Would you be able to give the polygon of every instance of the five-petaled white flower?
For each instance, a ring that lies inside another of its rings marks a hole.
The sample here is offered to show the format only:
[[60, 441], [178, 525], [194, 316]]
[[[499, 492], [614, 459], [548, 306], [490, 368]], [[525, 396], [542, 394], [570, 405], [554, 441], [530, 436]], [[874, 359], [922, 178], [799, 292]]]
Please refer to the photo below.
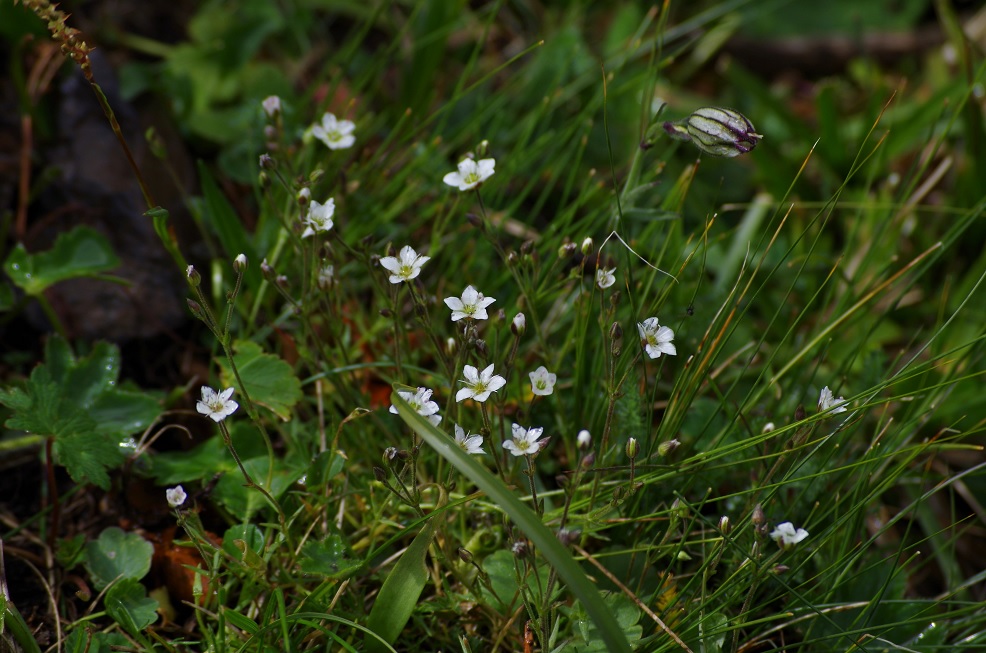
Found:
[[399, 257], [388, 256], [380, 259], [380, 265], [392, 273], [389, 278], [390, 283], [396, 284], [416, 278], [420, 274], [421, 266], [431, 258], [428, 256], [420, 256], [409, 246], [404, 246], [399, 253]]
[[477, 291], [471, 284], [463, 292], [461, 298], [453, 297], [444, 299], [444, 303], [452, 310], [451, 320], [454, 322], [466, 318], [481, 320], [488, 319], [488, 314], [486, 308], [496, 301], [495, 298], [487, 297], [482, 293]]
[[833, 415], [844, 412], [848, 410], [846, 406], [848, 402], [842, 397], [835, 398], [831, 390], [826, 385], [821, 391], [818, 403], [818, 410], [821, 412], [831, 409], [831, 415]]
[[457, 171], [446, 174], [443, 178], [445, 184], [456, 187], [461, 191], [473, 189], [494, 174], [495, 159], [491, 158], [483, 159], [476, 161], [467, 157], [458, 163]]
[[455, 432], [455, 441], [459, 447], [463, 449], [468, 454], [485, 454], [486, 452], [482, 449], [483, 437], [477, 434], [469, 434], [460, 426], [457, 423], [454, 428]]
[[553, 387], [557, 379], [556, 374], [551, 373], [543, 366], [541, 366], [534, 371], [529, 373], [533, 395], [546, 396], [553, 394]]
[[167, 501], [171, 507], [176, 508], [182, 505], [186, 501], [187, 496], [181, 485], [177, 486], [166, 490], [166, 497]]
[[334, 213], [335, 207], [333, 198], [329, 198], [325, 204], [321, 204], [316, 201], [312, 201], [309, 206], [307, 214], [303, 222], [306, 226], [305, 230], [302, 234], [302, 238], [306, 238], [320, 232], [326, 232], [332, 229], [334, 223], [332, 219]]
[[504, 442], [502, 446], [515, 456], [532, 455], [537, 453], [549, 440], [538, 441], [543, 432], [543, 427], [533, 427], [529, 429], [524, 428], [515, 422], [512, 426], [512, 439]]
[[777, 525], [774, 531], [770, 533], [770, 537], [783, 549], [796, 545], [809, 536], [809, 532], [802, 528], [795, 528], [791, 522], [785, 522]]
[[[439, 406], [436, 402], [431, 400], [432, 390], [423, 387], [419, 387], [416, 392], [402, 391], [398, 391], [398, 395], [403, 399], [420, 415], [426, 418], [432, 425], [437, 426], [440, 422], [442, 418], [437, 414], [439, 410]], [[398, 414], [397, 408], [392, 405], [389, 410], [394, 414]]]
[[196, 407], [198, 412], [209, 417], [218, 423], [222, 421], [228, 416], [232, 414], [238, 407], [238, 403], [230, 399], [235, 389], [231, 387], [218, 393], [208, 386], [202, 386], [201, 391], [201, 400], [197, 402]]
[[311, 134], [333, 150], [350, 148], [356, 140], [353, 133], [355, 126], [353, 122], [346, 120], [339, 120], [331, 113], [324, 113], [320, 124], [312, 125]]
[[676, 355], [676, 349], [672, 342], [675, 333], [669, 328], [665, 326], [660, 326], [656, 317], [650, 317], [643, 322], [637, 324], [639, 335], [645, 346], [645, 351], [650, 358], [654, 359], [658, 358], [663, 354], [672, 355]]
[[597, 268], [595, 278], [597, 286], [601, 289], [605, 289], [610, 287], [615, 284], [616, 279], [615, 276], [615, 272], [616, 268], [609, 269], [601, 268]]
[[493, 374], [494, 364], [490, 365], [480, 372], [476, 367], [466, 364], [463, 369], [464, 381], [466, 386], [458, 391], [455, 398], [457, 402], [470, 398], [478, 402], [484, 402], [492, 392], [496, 392], [506, 384], [506, 380], [501, 376]]

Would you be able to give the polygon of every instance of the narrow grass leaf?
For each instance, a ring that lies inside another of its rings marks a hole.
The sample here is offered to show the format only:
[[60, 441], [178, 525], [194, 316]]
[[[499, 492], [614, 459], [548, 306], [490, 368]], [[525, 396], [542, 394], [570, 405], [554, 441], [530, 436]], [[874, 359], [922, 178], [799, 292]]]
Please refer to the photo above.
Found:
[[394, 391], [390, 398], [404, 422], [459, 471], [465, 475], [505, 512], [522, 531], [526, 534], [583, 606], [595, 624], [609, 651], [629, 653], [631, 649], [625, 634], [613, 615], [604, 604], [597, 588], [591, 583], [570, 554], [553, 533], [545, 527], [536, 514], [515, 497], [503, 483], [467, 454], [447, 435], [443, 433], [418, 414]]

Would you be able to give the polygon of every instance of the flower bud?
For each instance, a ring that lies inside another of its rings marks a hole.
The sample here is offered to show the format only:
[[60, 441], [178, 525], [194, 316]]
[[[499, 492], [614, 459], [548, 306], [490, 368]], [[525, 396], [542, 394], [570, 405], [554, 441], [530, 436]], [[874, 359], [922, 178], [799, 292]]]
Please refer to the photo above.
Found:
[[730, 109], [715, 107], [705, 107], [697, 110], [683, 120], [663, 123], [663, 128], [671, 137], [680, 140], [690, 141], [702, 151], [715, 156], [731, 157], [748, 152], [755, 148], [762, 135], [758, 134], [750, 121], [743, 115]]
[[233, 264], [234, 271], [241, 273], [247, 269], [248, 265], [248, 261], [246, 255], [242, 253], [235, 257]]
[[594, 243], [592, 237], [586, 237], [583, 241], [581, 245], [581, 251], [583, 255], [589, 255], [593, 251], [594, 247]]
[[452, 356], [454, 355], [457, 348], [457, 342], [454, 337], [449, 337], [446, 341], [446, 351], [447, 355]]
[[279, 97], [275, 95], [266, 97], [262, 102], [262, 106], [264, 111], [269, 118], [275, 118], [281, 111], [281, 101]]
[[489, 358], [489, 349], [487, 343], [482, 339], [476, 339], [474, 346], [476, 351], [480, 356], [484, 360]]
[[383, 455], [383, 459], [385, 463], [393, 460], [397, 457], [398, 451], [395, 447], [387, 447], [384, 451]]
[[187, 299], [187, 304], [190, 310], [195, 317], [201, 320], [206, 321], [206, 317], [204, 312], [200, 304], [194, 300], [191, 299]]
[[513, 319], [511, 325], [511, 331], [517, 336], [522, 335], [526, 329], [526, 316], [522, 313], [518, 313]]
[[310, 203], [311, 191], [309, 187], [304, 187], [299, 190], [296, 196], [296, 200], [300, 206], [305, 207]]
[[590, 447], [592, 442], [591, 433], [587, 430], [583, 429], [578, 433], [577, 438], [577, 446], [581, 449], [586, 449]]
[[776, 427], [774, 423], [772, 422], [767, 422], [763, 427], [761, 432], [765, 434], [773, 431]]
[[718, 529], [724, 536], [728, 535], [731, 531], [732, 526], [728, 516], [722, 516], [718, 523]]
[[473, 559], [472, 553], [463, 547], [459, 547], [457, 550], [457, 554], [461, 561], [465, 563], [472, 563]]
[[672, 516], [682, 520], [688, 516], [688, 506], [681, 501], [680, 499], [676, 498], [672, 504], [670, 509]]
[[667, 456], [674, 452], [680, 445], [680, 443], [676, 438], [671, 440], [665, 441], [659, 444], [658, 449], [658, 454], [663, 457]]
[[192, 265], [188, 265], [186, 271], [186, 276], [189, 283], [192, 287], [198, 287], [201, 282], [201, 275]]
[[566, 242], [562, 245], [561, 245], [558, 251], [558, 258], [563, 259], [568, 258], [574, 254], [576, 250], [576, 245], [571, 242]]
[[263, 170], [267, 170], [274, 169], [276, 166], [274, 160], [266, 153], [259, 156], [259, 167]]
[[614, 322], [611, 327], [609, 334], [611, 341], [611, 352], [614, 357], [618, 357], [621, 353], [623, 341], [623, 331], [619, 322]]
[[584, 456], [581, 462], [581, 466], [585, 469], [590, 469], [594, 463], [595, 459], [595, 455], [594, 452], [590, 452], [585, 456]]
[[636, 439], [632, 437], [628, 439], [625, 448], [625, 453], [631, 460], [635, 459], [639, 451], [639, 447]]
[[382, 482], [386, 481], [387, 477], [387, 472], [382, 468], [375, 465], [372, 469], [374, 477], [377, 481]]

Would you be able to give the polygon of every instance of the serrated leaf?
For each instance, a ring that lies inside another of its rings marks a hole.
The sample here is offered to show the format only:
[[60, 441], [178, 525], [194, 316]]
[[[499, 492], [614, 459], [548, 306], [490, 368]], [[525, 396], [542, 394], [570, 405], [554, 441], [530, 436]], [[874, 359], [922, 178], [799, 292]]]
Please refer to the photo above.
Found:
[[[65, 467], [72, 479], [78, 484], [92, 483], [104, 490], [109, 490], [110, 480], [107, 470], [114, 469], [122, 464], [125, 457], [119, 445], [118, 438], [112, 434], [100, 433], [96, 428], [96, 423], [83, 413], [79, 412], [72, 432], [63, 433], [56, 437], [53, 449], [59, 464]], [[85, 427], [84, 423], [92, 426]]]
[[111, 527], [104, 530], [97, 540], [87, 543], [85, 553], [85, 565], [91, 576], [96, 590], [101, 590], [118, 578], [139, 580], [148, 573], [153, 553], [153, 545], [135, 533], [127, 533], [116, 527]]
[[118, 632], [111, 633], [93, 632], [86, 627], [74, 629], [66, 639], [64, 651], [68, 653], [112, 653], [116, 650], [127, 650], [132, 644], [126, 636]]
[[[269, 409], [286, 422], [291, 417], [291, 408], [302, 398], [301, 385], [290, 365], [277, 356], [264, 353], [259, 345], [250, 341], [237, 341], [233, 343], [234, 353], [234, 360], [243, 383], [254, 402]], [[229, 366], [228, 361], [220, 360], [222, 368], [222, 382], [224, 387], [236, 386], [237, 382]]]
[[307, 541], [301, 550], [300, 567], [303, 572], [322, 576], [327, 579], [334, 580], [347, 578], [357, 571], [362, 565], [362, 561], [356, 558], [349, 546], [340, 534], [334, 533], [320, 541], [312, 540]]
[[115, 389], [98, 396], [87, 413], [97, 423], [102, 433], [124, 436], [143, 431], [155, 421], [162, 412], [161, 402], [155, 397], [144, 392]]
[[[67, 368], [62, 376], [52, 375], [52, 378], [62, 386], [62, 398], [81, 408], [89, 408], [97, 397], [115, 386], [120, 372], [120, 352], [116, 346], [106, 342], [98, 342], [87, 356], [79, 359]], [[51, 338], [48, 343], [62, 339], [60, 338]]]
[[180, 483], [203, 479], [219, 472], [230, 472], [236, 469], [235, 462], [227, 452], [220, 438], [214, 436], [189, 451], [162, 452], [150, 458], [150, 475], [161, 485], [171, 486]]
[[120, 263], [106, 238], [90, 227], [76, 227], [70, 231], [59, 234], [51, 250], [29, 254], [22, 244], [17, 244], [4, 263], [4, 267], [11, 280], [29, 295], [36, 296], [55, 283], [68, 279], [96, 275], [118, 267]]
[[156, 600], [149, 598], [143, 585], [138, 580], [127, 578], [113, 585], [107, 592], [104, 601], [107, 613], [126, 630], [136, 637], [142, 630], [156, 621], [158, 604]]

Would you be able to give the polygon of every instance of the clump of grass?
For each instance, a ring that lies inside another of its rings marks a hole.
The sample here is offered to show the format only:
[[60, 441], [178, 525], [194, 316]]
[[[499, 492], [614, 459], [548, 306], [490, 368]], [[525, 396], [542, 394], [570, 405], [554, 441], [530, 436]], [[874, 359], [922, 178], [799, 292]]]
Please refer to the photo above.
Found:
[[[925, 180], [935, 151], [966, 160], [955, 135], [957, 111], [923, 118], [935, 142], [897, 142], [881, 132], [918, 100], [903, 97], [845, 140], [858, 154], [835, 185], [808, 142], [783, 136], [804, 128], [763, 88], [742, 108], [655, 107], [655, 80], [670, 62], [663, 48], [667, 14], [643, 16], [598, 74], [572, 16], [567, 30], [505, 62], [477, 45], [443, 70], [430, 47], [460, 28], [486, 34], [502, 26], [492, 12], [452, 16], [413, 15], [405, 25], [419, 39], [415, 85], [438, 85], [442, 101], [407, 94], [412, 110], [397, 109], [375, 82], [388, 66], [383, 57], [329, 62], [329, 88], [349, 90], [328, 109], [309, 98], [256, 100], [266, 147], [256, 176], [256, 223], [248, 230], [208, 175], [196, 210], [215, 253], [208, 285], [195, 267], [183, 268], [216, 363], [216, 379], [232, 396], [204, 394], [202, 412], [220, 432], [189, 454], [144, 450], [142, 471], [165, 487], [186, 547], [196, 550], [189, 601], [158, 600], [192, 626], [181, 636], [174, 622], [139, 628], [140, 598], [106, 605], [112, 634], [88, 630], [86, 618], [67, 623], [69, 642], [121, 643], [139, 650], [629, 650], [754, 651], [769, 647], [817, 651], [972, 648], [984, 638], [983, 577], [957, 553], [983, 525], [975, 498], [983, 462], [961, 468], [960, 455], [979, 456], [981, 415], [969, 399], [982, 373], [981, 295], [982, 259], [966, 262], [963, 241], [976, 231], [984, 200], [929, 203]], [[721, 207], [708, 189], [721, 179], [741, 202]], [[888, 171], [915, 152], [921, 154], [904, 180], [891, 183]], [[765, 179], [778, 159], [794, 164], [785, 179]], [[966, 107], [971, 86], [956, 86], [945, 94]], [[931, 213], [949, 216], [917, 230], [915, 223]], [[339, 52], [357, 52], [360, 31]], [[554, 58], [565, 46], [570, 68]]]

